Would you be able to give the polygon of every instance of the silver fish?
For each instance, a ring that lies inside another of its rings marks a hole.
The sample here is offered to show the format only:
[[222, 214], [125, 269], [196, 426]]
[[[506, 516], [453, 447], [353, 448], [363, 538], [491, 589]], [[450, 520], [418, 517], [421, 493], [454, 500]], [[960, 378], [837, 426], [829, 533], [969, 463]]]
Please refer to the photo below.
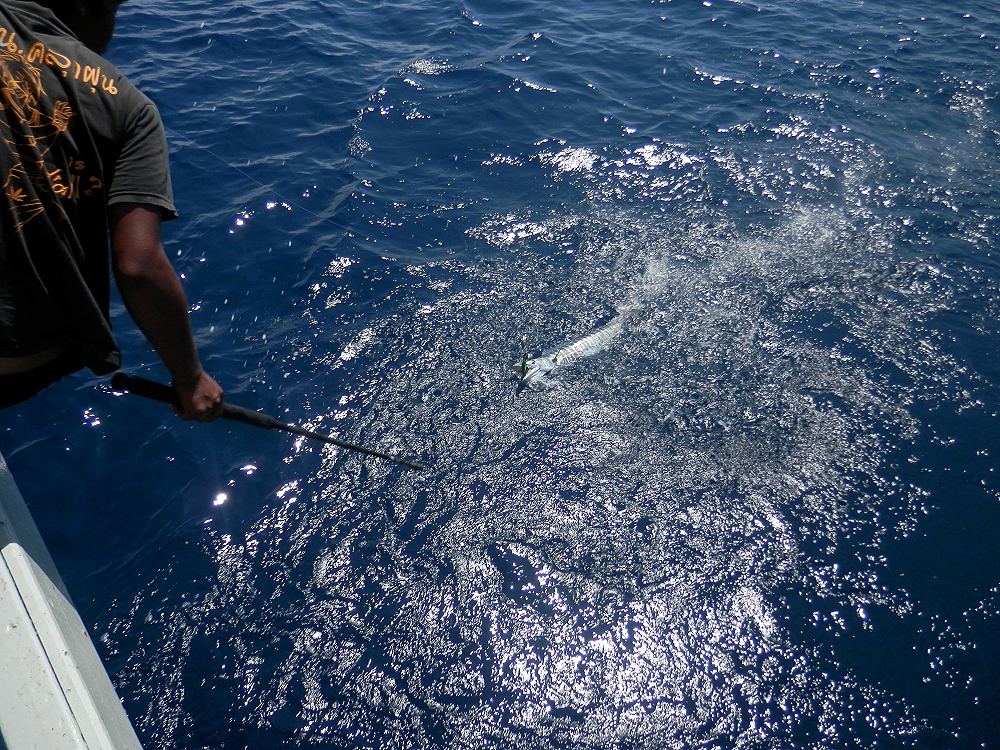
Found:
[[637, 315], [637, 309], [622, 309], [614, 318], [594, 331], [579, 339], [563, 346], [546, 351], [533, 357], [526, 356], [514, 368], [520, 378], [522, 386], [534, 387], [541, 384], [544, 377], [557, 368], [572, 364], [605, 350], [624, 330], [626, 320]]

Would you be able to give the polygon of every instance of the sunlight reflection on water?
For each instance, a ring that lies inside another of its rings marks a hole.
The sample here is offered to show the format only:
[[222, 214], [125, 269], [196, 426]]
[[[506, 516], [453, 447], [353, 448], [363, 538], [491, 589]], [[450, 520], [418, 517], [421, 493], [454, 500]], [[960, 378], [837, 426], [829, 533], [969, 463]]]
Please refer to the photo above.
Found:
[[[100, 640], [124, 661], [116, 677], [142, 711], [136, 723], [164, 747], [222, 741], [254, 747], [542, 748], [891, 746], [955, 740], [957, 720], [933, 713], [940, 694], [972, 696], [969, 658], [998, 609], [995, 585], [950, 620], [915, 595], [921, 576], [898, 573], [899, 543], [926, 530], [933, 499], [937, 452], [958, 442], [957, 414], [983, 415], [987, 381], [941, 324], [952, 315], [992, 341], [1000, 294], [989, 271], [998, 213], [981, 186], [995, 182], [997, 134], [989, 82], [913, 74], [904, 61], [940, 25], [967, 55], [964, 23], [941, 9], [929, 22], [859, 5], [850, 24], [820, 4], [658, 3], [647, 16], [601, 4], [536, 12], [521, 2], [488, 10], [402, 3], [366, 5], [251, 4], [240, 11], [199, 5], [178, 35], [134, 64], [185, 127], [174, 143], [181, 181], [192, 191], [220, 189], [218, 203], [178, 230], [178, 265], [186, 272], [205, 346], [239, 395], [311, 427], [428, 463], [422, 476], [297, 439], [210, 458], [163, 427], [139, 451], [211, 475], [175, 491], [204, 505], [144, 547], [146, 583], [117, 602]], [[523, 354], [580, 339], [623, 306], [640, 311], [607, 348], [554, 374], [550, 388], [517, 392], [510, 366]], [[261, 57], [260, 27], [291, 43]], [[207, 106], [208, 69], [225, 84], [225, 99]], [[984, 489], [991, 446], [975, 444]], [[88, 407], [82, 420], [91, 432], [108, 421]], [[137, 17], [155, 26], [158, 10], [136, 3]], [[900, 654], [916, 633], [925, 652]]]

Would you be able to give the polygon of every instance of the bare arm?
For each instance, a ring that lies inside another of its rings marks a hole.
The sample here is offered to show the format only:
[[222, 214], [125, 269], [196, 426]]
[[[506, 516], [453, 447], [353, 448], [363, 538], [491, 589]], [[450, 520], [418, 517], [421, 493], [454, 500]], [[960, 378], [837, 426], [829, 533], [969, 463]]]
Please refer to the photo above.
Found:
[[174, 386], [181, 400], [180, 416], [185, 419], [212, 420], [218, 415], [222, 404], [222, 389], [202, 368], [191, 331], [187, 302], [179, 280], [163, 250], [160, 231], [161, 218], [158, 209], [140, 204], [122, 204], [110, 207], [110, 217], [114, 273], [125, 305], [138, 326], [157, 352], [171, 374]]

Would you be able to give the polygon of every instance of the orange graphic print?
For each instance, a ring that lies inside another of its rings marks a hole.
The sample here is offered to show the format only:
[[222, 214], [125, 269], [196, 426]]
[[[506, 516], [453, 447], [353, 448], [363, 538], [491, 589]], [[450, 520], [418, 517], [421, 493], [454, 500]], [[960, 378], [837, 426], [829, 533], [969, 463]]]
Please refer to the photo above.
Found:
[[33, 45], [27, 55], [17, 42], [16, 35], [0, 26], [0, 134], [12, 159], [7, 161], [1, 189], [13, 215], [15, 228], [20, 231], [31, 221], [45, 211], [42, 197], [49, 194], [62, 200], [77, 201], [82, 194], [88, 196], [104, 187], [98, 176], [86, 174], [87, 165], [77, 158], [63, 164], [57, 163], [52, 148], [70, 126], [76, 114], [67, 101], [49, 99], [44, 88], [41, 69], [33, 63], [39, 62], [90, 88], [92, 93], [118, 94], [114, 80], [104, 75], [99, 67], [83, 66], [67, 57], [38, 43]]

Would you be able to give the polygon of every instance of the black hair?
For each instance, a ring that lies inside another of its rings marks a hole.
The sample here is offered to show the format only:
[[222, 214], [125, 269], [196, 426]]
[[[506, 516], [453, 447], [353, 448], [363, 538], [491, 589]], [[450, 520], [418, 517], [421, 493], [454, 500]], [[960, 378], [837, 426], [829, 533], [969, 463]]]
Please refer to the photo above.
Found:
[[125, 0], [33, 0], [38, 4], [49, 9], [86, 44], [99, 54], [104, 52], [114, 31], [114, 22], [116, 11]]
[[126, 0], [33, 0], [38, 4], [53, 11], [58, 18], [72, 28], [76, 28], [81, 20], [89, 17], [103, 15], [116, 10]]
[[64, 12], [70, 13], [83, 14], [94, 11], [105, 11], [117, 9], [125, 0], [32, 0], [35, 2], [54, 11], [57, 15]]

